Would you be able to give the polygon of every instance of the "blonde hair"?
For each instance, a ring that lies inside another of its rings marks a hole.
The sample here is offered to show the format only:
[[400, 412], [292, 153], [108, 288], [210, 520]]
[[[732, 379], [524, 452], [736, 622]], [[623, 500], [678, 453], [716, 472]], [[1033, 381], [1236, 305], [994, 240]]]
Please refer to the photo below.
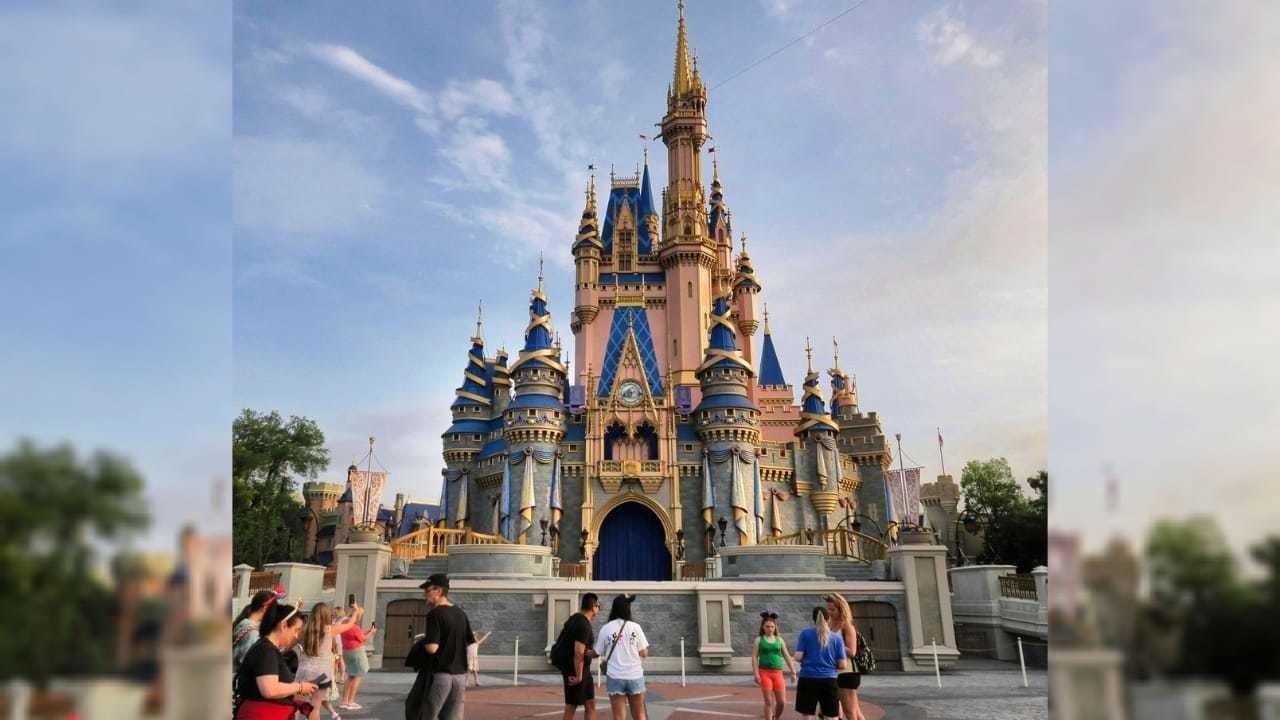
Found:
[[833, 593], [825, 596], [824, 600], [836, 606], [837, 612], [840, 618], [831, 623], [834, 629], [842, 631], [845, 625], [852, 625], [853, 620], [851, 607], [845, 598], [840, 593]]
[[826, 608], [821, 606], [816, 606], [813, 611], [813, 619], [820, 647], [826, 649], [831, 632], [828, 622], [828, 612]]
[[304, 653], [311, 657], [320, 657], [326, 633], [332, 621], [331, 607], [325, 603], [318, 603], [313, 608], [307, 619], [302, 635], [302, 645]]

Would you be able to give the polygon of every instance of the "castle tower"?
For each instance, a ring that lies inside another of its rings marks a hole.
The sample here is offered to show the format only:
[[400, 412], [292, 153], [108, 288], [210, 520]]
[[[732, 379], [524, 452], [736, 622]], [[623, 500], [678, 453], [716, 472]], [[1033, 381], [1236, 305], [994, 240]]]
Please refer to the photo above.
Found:
[[669, 89], [667, 112], [661, 121], [662, 139], [668, 150], [668, 184], [663, 197], [663, 235], [659, 256], [666, 278], [666, 324], [671, 341], [665, 354], [669, 352], [669, 368], [675, 384], [694, 384], [701, 356], [704, 322], [710, 310], [713, 292], [712, 273], [717, 267], [714, 241], [708, 234], [709, 221], [705, 195], [701, 181], [701, 148], [708, 137], [706, 111], [707, 92], [697, 71], [696, 62], [691, 62], [684, 16], [684, 3], [679, 2], [679, 20], [673, 81]]
[[838, 418], [843, 416], [847, 407], [855, 415], [858, 411], [858, 406], [856, 386], [850, 376], [840, 368], [839, 359], [839, 348], [838, 341], [833, 338], [833, 360], [834, 367], [828, 370], [831, 381], [832, 400], [831, 404], [833, 416]]
[[597, 202], [594, 176], [592, 174], [586, 194], [586, 202], [572, 250], [575, 262], [575, 307], [570, 327], [575, 336], [575, 347], [574, 364], [585, 382], [585, 372], [589, 359], [596, 357], [597, 348], [593, 345], [594, 334], [582, 330], [594, 322], [599, 312], [599, 275], [603, 245], [600, 238], [597, 216]]
[[715, 249], [716, 259], [716, 268], [713, 274], [713, 292], [716, 296], [727, 293], [732, 284], [733, 276], [731, 215], [725, 202], [723, 189], [718, 174], [718, 159], [712, 154], [713, 172], [708, 229]]
[[503, 475], [508, 504], [506, 511], [508, 522], [503, 531], [510, 540], [524, 544], [540, 544], [539, 520], [545, 517], [549, 520], [548, 493], [553, 472], [557, 469], [557, 450], [564, 433], [565, 409], [562, 401], [566, 380], [566, 369], [556, 346], [540, 262], [538, 285], [531, 295], [528, 325], [525, 332], [525, 343], [510, 371], [516, 395], [504, 412], [504, 434], [509, 451]]
[[[756, 296], [762, 288], [756, 276], [747, 248], [747, 239], [744, 233], [741, 239], [741, 251], [737, 259], [736, 266], [732, 281], [733, 305], [733, 315], [735, 322], [741, 333], [740, 341], [743, 353], [747, 358], [755, 357], [754, 335], [759, 326], [756, 311]], [[755, 388], [754, 384], [749, 388], [751, 396], [755, 398]]]
[[[707, 478], [704, 474], [704, 520], [715, 522], [722, 516], [730, 521], [729, 544], [756, 544], [759, 524], [760, 494], [755, 451], [760, 439], [758, 422], [759, 411], [749, 397], [748, 390], [754, 377], [752, 366], [743, 356], [736, 343], [737, 329], [731, 320], [728, 298], [720, 297], [715, 300], [710, 319], [711, 327], [704, 359], [696, 371], [703, 397], [694, 411], [698, 435], [704, 446], [704, 473], [709, 473], [711, 488], [706, 488]], [[706, 508], [707, 490], [712, 490], [717, 503], [714, 508]]]
[[478, 310], [475, 332], [471, 339], [462, 385], [455, 390], [455, 400], [451, 407], [453, 422], [442, 436], [444, 458], [446, 466], [443, 472], [442, 503], [451, 510], [451, 516], [456, 514], [456, 504], [461, 493], [460, 478], [472, 470], [475, 459], [490, 434], [495, 396], [496, 378], [484, 356], [484, 342], [482, 332], [482, 310]]
[[801, 421], [794, 432], [802, 441], [801, 455], [805, 455], [812, 466], [812, 488], [809, 495], [823, 528], [830, 526], [830, 515], [836, 510], [840, 491], [841, 471], [836, 438], [839, 428], [827, 412], [821, 392], [820, 375], [812, 367], [812, 345], [806, 337], [807, 370], [800, 413]]
[[316, 556], [318, 533], [324, 518], [337, 512], [338, 500], [344, 489], [341, 484], [316, 481], [303, 483], [303, 494], [306, 510], [306, 518], [304, 522], [307, 540], [305, 557], [312, 558]]
[[764, 309], [764, 322], [763, 339], [757, 383], [753, 389], [755, 402], [762, 412], [761, 437], [764, 442], [787, 444], [794, 442], [793, 431], [799, 420], [799, 408], [795, 404], [794, 388], [785, 381], [771, 333], [767, 303]]

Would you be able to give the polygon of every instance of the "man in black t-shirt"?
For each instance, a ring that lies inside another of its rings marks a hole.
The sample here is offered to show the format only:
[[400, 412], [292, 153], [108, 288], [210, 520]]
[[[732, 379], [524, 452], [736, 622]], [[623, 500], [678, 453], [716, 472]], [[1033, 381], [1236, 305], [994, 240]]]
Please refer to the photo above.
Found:
[[448, 599], [449, 582], [447, 574], [438, 573], [431, 575], [422, 586], [427, 603], [433, 607], [427, 614], [424, 642], [426, 651], [432, 658], [433, 673], [421, 716], [422, 720], [461, 720], [463, 714], [467, 667], [466, 652], [467, 646], [475, 641], [469, 620], [464, 612]]
[[585, 593], [582, 597], [579, 612], [572, 615], [565, 623], [555, 646], [562, 654], [560, 667], [564, 684], [565, 707], [563, 716], [564, 720], [572, 720], [578, 705], [584, 707], [584, 720], [592, 720], [596, 717], [594, 701], [594, 682], [590, 672], [590, 659], [596, 655], [592, 648], [595, 640], [591, 622], [599, 612], [600, 606], [597, 594]]

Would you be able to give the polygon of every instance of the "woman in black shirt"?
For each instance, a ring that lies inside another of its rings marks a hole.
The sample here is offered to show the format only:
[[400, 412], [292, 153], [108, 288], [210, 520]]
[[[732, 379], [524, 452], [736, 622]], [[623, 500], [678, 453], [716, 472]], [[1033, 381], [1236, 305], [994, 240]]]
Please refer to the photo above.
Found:
[[235, 683], [238, 702], [235, 715], [236, 720], [292, 720], [295, 712], [301, 712], [310, 720], [319, 720], [319, 705], [306, 702], [319, 686], [309, 682], [294, 682], [294, 675], [280, 652], [297, 644], [303, 625], [303, 620], [296, 607], [276, 603], [271, 606], [260, 624], [260, 639], [245, 655], [236, 674]]

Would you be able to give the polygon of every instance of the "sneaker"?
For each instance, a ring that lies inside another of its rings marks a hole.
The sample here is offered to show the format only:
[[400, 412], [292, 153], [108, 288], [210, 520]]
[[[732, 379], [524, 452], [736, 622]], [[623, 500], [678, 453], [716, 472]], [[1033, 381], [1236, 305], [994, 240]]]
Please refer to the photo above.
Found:
[[359, 710], [363, 707], [357, 703], [352, 702], [346, 705], [343, 709], [352, 710]]

